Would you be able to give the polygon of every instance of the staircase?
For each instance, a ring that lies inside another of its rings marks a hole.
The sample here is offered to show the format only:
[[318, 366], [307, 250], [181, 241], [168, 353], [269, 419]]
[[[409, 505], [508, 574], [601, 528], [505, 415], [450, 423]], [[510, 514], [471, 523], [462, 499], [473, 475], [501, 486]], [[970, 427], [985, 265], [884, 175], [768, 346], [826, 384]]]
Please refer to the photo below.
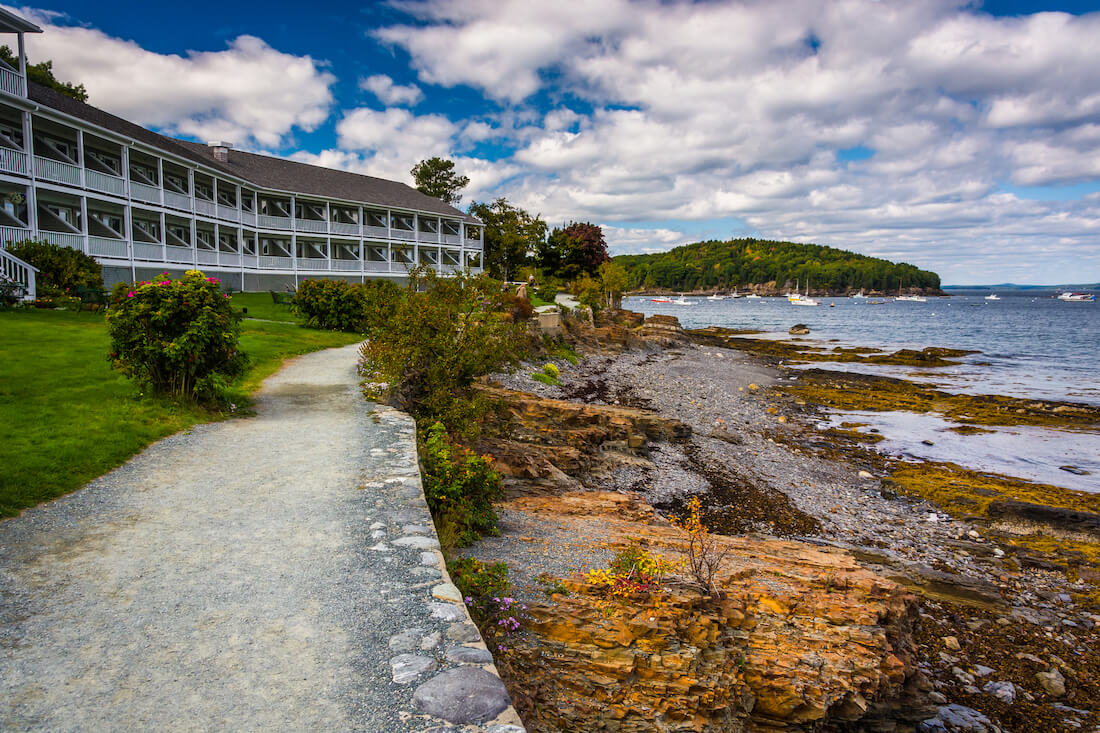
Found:
[[7, 283], [15, 283], [18, 287], [21, 299], [25, 301], [34, 301], [36, 297], [36, 275], [38, 270], [30, 264], [11, 254], [0, 245], [0, 281]]

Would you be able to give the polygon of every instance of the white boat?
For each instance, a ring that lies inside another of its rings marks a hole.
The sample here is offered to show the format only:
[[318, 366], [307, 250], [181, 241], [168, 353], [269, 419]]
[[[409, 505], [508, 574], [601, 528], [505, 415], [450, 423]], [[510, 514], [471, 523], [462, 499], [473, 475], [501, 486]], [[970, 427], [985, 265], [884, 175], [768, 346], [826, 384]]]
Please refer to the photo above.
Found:
[[1090, 293], [1072, 292], [1067, 291], [1062, 293], [1058, 297], [1059, 300], [1070, 302], [1095, 302], [1095, 295]]
[[673, 301], [668, 298], [651, 298], [651, 302], [655, 303], [664, 304], [672, 303]]
[[808, 297], [801, 296], [796, 299], [790, 299], [788, 303], [798, 306], [819, 306], [820, 302]]
[[729, 296], [720, 295], [716, 293], [707, 297], [707, 300], [712, 301], [720, 301], [728, 299]]
[[927, 302], [926, 298], [922, 296], [910, 295], [902, 295], [895, 298], [895, 301], [918, 302], [922, 303]]
[[754, 293], [750, 293], [750, 294], [743, 296], [747, 299], [762, 299], [759, 295]]
[[857, 294], [850, 296], [854, 299], [865, 299], [868, 297], [864, 294], [864, 290], [861, 288], [860, 292]]
[[996, 293], [985, 296], [985, 300], [990, 301], [998, 301], [1002, 299], [997, 295]]
[[669, 301], [671, 304], [682, 305], [693, 305], [693, 301], [688, 301], [685, 296], [681, 293], [680, 297]]

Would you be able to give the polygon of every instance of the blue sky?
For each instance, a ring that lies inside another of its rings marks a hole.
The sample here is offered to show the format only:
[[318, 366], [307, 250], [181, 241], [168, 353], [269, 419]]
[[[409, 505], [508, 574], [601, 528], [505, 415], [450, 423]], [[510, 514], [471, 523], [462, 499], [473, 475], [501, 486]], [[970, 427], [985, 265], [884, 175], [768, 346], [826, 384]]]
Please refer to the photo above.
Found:
[[47, 32], [27, 40], [32, 60], [52, 58], [58, 75], [85, 83], [93, 104], [164, 132], [200, 140], [227, 139], [239, 147], [401, 180], [417, 160], [434, 155], [453, 157], [472, 182], [463, 202], [503, 196], [557, 224], [576, 218], [603, 224], [613, 252], [655, 251], [703, 238], [750, 236], [817, 242], [905, 261], [940, 272], [945, 283], [1100, 281], [1100, 74], [1100, 2], [1035, 3], [857, 0], [732, 3], [643, 0], [417, 0], [352, 6], [338, 2], [239, 4], [53, 3], [13, 9], [35, 19]]

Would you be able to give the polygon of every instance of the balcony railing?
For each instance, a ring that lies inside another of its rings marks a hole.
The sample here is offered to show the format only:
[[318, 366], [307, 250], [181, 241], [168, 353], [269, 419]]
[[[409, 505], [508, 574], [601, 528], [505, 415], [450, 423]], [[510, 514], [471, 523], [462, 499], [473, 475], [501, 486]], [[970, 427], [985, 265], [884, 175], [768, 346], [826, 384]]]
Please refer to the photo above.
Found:
[[159, 261], [163, 261], [165, 257], [164, 249], [161, 245], [137, 242], [133, 243], [134, 259]]
[[219, 218], [235, 222], [239, 221], [240, 213], [237, 208], [228, 206], [223, 204], [217, 204], [217, 216]]
[[80, 167], [64, 162], [35, 155], [35, 176], [47, 180], [76, 186], [80, 186]]
[[256, 214], [253, 212], [242, 211], [241, 216], [241, 222], [246, 225], [252, 226], [256, 226]]
[[455, 234], [450, 234], [444, 233], [442, 236], [442, 242], [446, 244], [459, 245], [461, 244], [461, 239], [459, 235]]
[[364, 261], [363, 266], [364, 271], [371, 272], [389, 272], [389, 263], [382, 261]]
[[165, 190], [163, 193], [164, 205], [174, 208], [186, 211], [191, 211], [192, 207], [191, 201], [191, 197], [185, 194], [181, 194], [177, 192]]
[[8, 68], [0, 67], [0, 90], [9, 94], [22, 97], [26, 97], [26, 88], [24, 78], [18, 73]]
[[194, 209], [196, 213], [210, 216], [214, 216], [216, 213], [216, 204], [212, 201], [204, 200], [206, 199], [195, 198], [194, 203]]
[[188, 247], [182, 247], [169, 245], [165, 247], [165, 258], [167, 262], [184, 263], [193, 263], [195, 259], [194, 250]]
[[322, 270], [329, 270], [329, 264], [327, 259], [313, 258], [299, 258], [297, 261], [299, 270], [315, 271]]
[[330, 224], [332, 233], [358, 235], [360, 230], [358, 224], [354, 223], [333, 222]]
[[271, 229], [280, 229], [289, 230], [291, 227], [291, 221], [289, 217], [275, 216], [260, 214], [257, 217], [257, 223], [259, 227]]
[[297, 231], [315, 232], [324, 233], [328, 231], [328, 222], [324, 220], [316, 220], [295, 218], [295, 227]]
[[130, 187], [131, 198], [146, 202], [157, 203], [161, 203], [161, 190], [157, 187], [132, 181], [131, 180]]
[[0, 249], [5, 248], [9, 243], [22, 241], [32, 238], [31, 232], [29, 228], [8, 227], [4, 226], [0, 228]]
[[126, 184], [123, 178], [102, 173], [90, 170], [85, 170], [85, 179], [87, 188], [120, 196], [125, 196], [126, 188]]
[[196, 252], [196, 260], [197, 264], [202, 265], [218, 264], [218, 253], [215, 251], [198, 249]]
[[127, 259], [129, 255], [126, 241], [121, 239], [117, 239], [95, 236], [88, 236], [88, 254], [97, 256], [108, 257], [119, 259]]
[[262, 269], [293, 269], [293, 259], [290, 257], [281, 256], [259, 255], [259, 267]]
[[363, 236], [373, 238], [385, 239], [388, 238], [388, 228], [383, 227], [368, 225], [363, 226]]
[[0, 170], [11, 173], [23, 175], [27, 175], [27, 163], [28, 157], [26, 153], [22, 151], [9, 148], [0, 148]]
[[46, 231], [42, 230], [40, 233], [41, 238], [56, 245], [67, 247], [83, 251], [84, 245], [84, 238], [82, 234], [78, 234]]
[[255, 269], [259, 267], [259, 258], [255, 255], [250, 255], [246, 254], [242, 256], [242, 266]]
[[416, 232], [412, 230], [407, 230], [392, 228], [390, 230], [392, 239], [396, 239], [412, 241], [416, 241]]
[[218, 253], [218, 263], [223, 266], [239, 267], [241, 263], [241, 256], [239, 253], [222, 251]]
[[343, 271], [353, 271], [357, 272], [361, 270], [359, 260], [343, 260], [337, 259], [331, 261], [332, 270]]

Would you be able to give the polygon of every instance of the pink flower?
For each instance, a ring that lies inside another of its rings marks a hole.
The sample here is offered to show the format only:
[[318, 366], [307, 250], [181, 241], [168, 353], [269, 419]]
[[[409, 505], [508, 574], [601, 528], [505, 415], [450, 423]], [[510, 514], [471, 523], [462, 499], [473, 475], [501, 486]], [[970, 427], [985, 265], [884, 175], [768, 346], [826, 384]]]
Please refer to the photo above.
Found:
[[135, 292], [133, 291], [129, 291], [127, 295], [127, 297], [131, 298], [135, 296]]

